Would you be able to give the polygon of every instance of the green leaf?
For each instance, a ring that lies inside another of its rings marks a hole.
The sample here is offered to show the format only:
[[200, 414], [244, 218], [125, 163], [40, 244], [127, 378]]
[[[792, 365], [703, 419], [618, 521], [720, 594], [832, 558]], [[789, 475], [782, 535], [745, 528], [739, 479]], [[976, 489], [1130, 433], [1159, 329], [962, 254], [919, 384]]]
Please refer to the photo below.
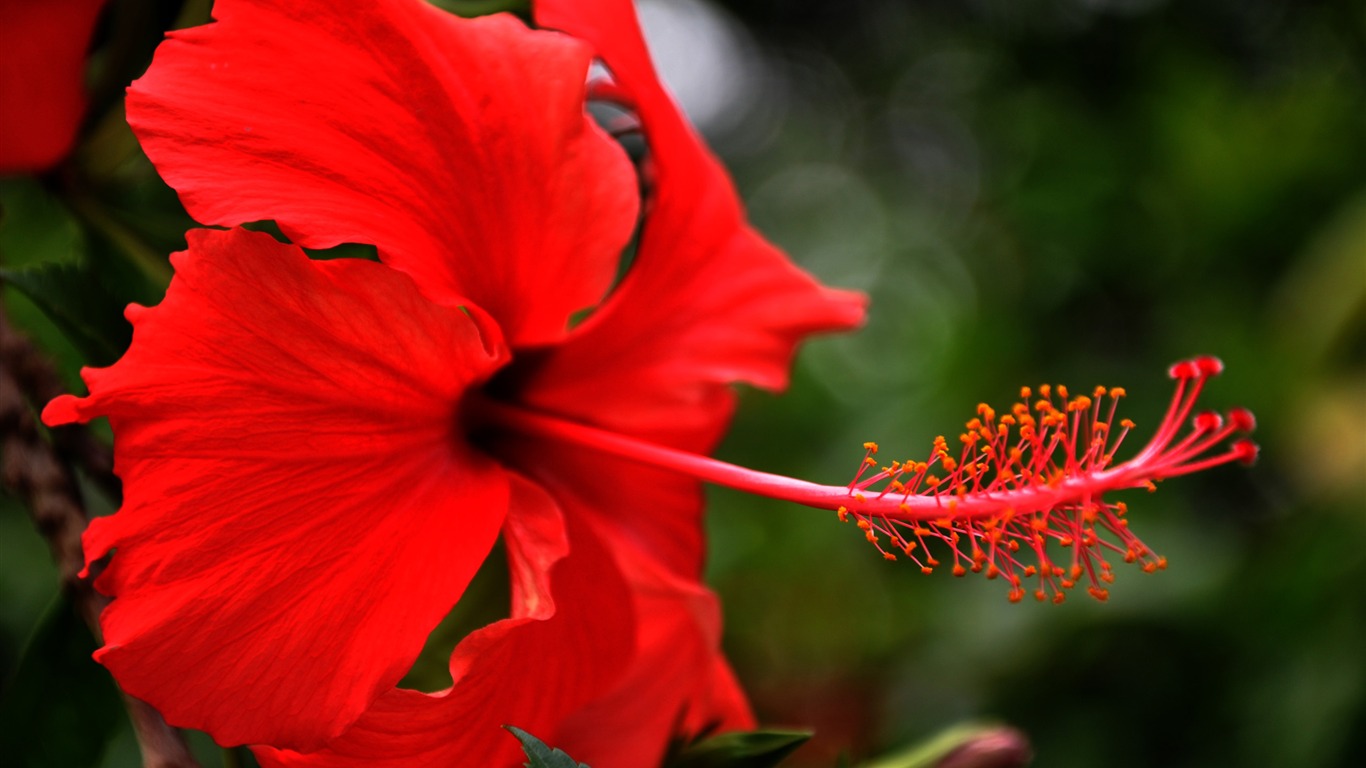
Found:
[[762, 730], [761, 731], [729, 733], [703, 740], [689, 745], [667, 762], [667, 768], [769, 768], [778, 764], [811, 738], [812, 733], [808, 731]]
[[467, 18], [494, 14], [504, 12], [516, 14], [525, 18], [529, 16], [530, 5], [529, 0], [432, 0], [436, 6], [454, 14]]
[[[107, 365], [116, 359], [131, 339], [131, 328], [123, 318], [122, 309], [130, 301], [153, 303], [160, 299], [161, 289], [149, 285], [147, 279], [108, 256], [112, 248], [98, 233], [88, 233], [66, 203], [36, 181], [22, 178], [0, 180], [0, 282], [8, 283], [28, 300], [15, 318], [29, 332], [49, 343], [60, 334], [81, 355], [80, 364]], [[29, 302], [39, 309], [49, 323], [31, 311]]]
[[61, 598], [53, 603], [33, 634], [13, 678], [8, 681], [0, 700], [0, 753], [6, 766], [14, 768], [82, 768], [98, 764], [122, 714], [119, 696], [108, 674], [91, 659], [96, 641], [67, 601]]
[[502, 726], [511, 733], [521, 742], [523, 749], [530, 761], [525, 764], [526, 768], [590, 768], [585, 764], [578, 763], [560, 749], [552, 749], [537, 738], [513, 726], [506, 725]]
[[103, 284], [88, 265], [76, 263], [51, 262], [17, 269], [0, 268], [0, 280], [14, 286], [37, 305], [87, 358], [88, 363], [97, 366], [109, 365], [119, 357], [131, 340], [131, 327], [123, 317], [123, 304], [104, 289]]
[[18, 177], [0, 180], [0, 258], [6, 266], [15, 267], [58, 261], [73, 262], [79, 260], [85, 251], [85, 238], [79, 223], [64, 204], [34, 179]]

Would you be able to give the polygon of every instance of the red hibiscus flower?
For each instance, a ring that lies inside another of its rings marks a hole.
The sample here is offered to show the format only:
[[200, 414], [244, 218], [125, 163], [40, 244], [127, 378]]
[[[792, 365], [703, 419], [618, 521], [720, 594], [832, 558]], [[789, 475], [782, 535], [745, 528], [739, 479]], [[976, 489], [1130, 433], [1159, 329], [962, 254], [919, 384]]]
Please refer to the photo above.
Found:
[[69, 151], [85, 109], [86, 95], [84, 81], [87, 49], [103, 0], [0, 0], [0, 115], [0, 174], [45, 170], [56, 163]]
[[[851, 328], [862, 320], [863, 297], [822, 288], [748, 228], [727, 177], [668, 100], [651, 71], [628, 2], [570, 11], [547, 3], [543, 20], [595, 43], [616, 75], [613, 97], [634, 105], [649, 145], [650, 186], [634, 260], [612, 287], [641, 210], [636, 174], [622, 151], [584, 114], [591, 46], [562, 32], [529, 30], [510, 16], [461, 21], [414, 0], [327, 3], [219, 0], [211, 25], [173, 34], [128, 97], [128, 115], [150, 158], [199, 222], [227, 226], [273, 218], [292, 244], [241, 229], [192, 231], [165, 299], [156, 309], [129, 308], [135, 341], [119, 364], [85, 373], [90, 396], [58, 398], [43, 413], [49, 425], [108, 416], [126, 496], [119, 513], [93, 522], [84, 540], [90, 563], [114, 553], [95, 585], [115, 599], [101, 619], [106, 644], [96, 655], [128, 692], [159, 707], [171, 723], [204, 729], [223, 744], [251, 743], [267, 765], [492, 765], [517, 763], [515, 741], [497, 727], [513, 723], [602, 768], [655, 764], [672, 734], [751, 725], [750, 713], [718, 648], [719, 610], [699, 580], [703, 552], [698, 481], [516, 426], [526, 414], [700, 455], [719, 440], [734, 407], [733, 382], [782, 389], [795, 345], [810, 333]], [[512, 617], [475, 632], [454, 650], [451, 689], [432, 695], [394, 687], [501, 535], [507, 549], [513, 593]], [[352, 242], [375, 244], [381, 261], [307, 259], [303, 250]]]
[[[265, 765], [348, 766], [515, 765], [517, 744], [497, 726], [516, 724], [600, 768], [655, 765], [671, 736], [751, 725], [753, 718], [718, 648], [718, 606], [701, 583], [700, 479], [837, 511], [887, 556], [1006, 580], [1011, 598], [1057, 596], [1081, 581], [1103, 598], [1113, 557], [1163, 565], [1128, 529], [1124, 506], [1104, 495], [1256, 454], [1245, 440], [1211, 456], [1233, 433], [1252, 429], [1250, 414], [1200, 415], [1185, 435], [1180, 430], [1217, 363], [1207, 358], [1176, 366], [1173, 405], [1151, 441], [1130, 462], [1112, 463], [1129, 426], [1113, 427], [1115, 389], [1071, 399], [1059, 387], [999, 418], [985, 405], [963, 435], [961, 453], [939, 440], [927, 460], [877, 467], [871, 443], [858, 477], [832, 488], [732, 467], [705, 457], [731, 418], [734, 382], [782, 389], [795, 344], [811, 333], [852, 328], [863, 319], [863, 297], [821, 287], [747, 227], [730, 182], [657, 82], [628, 0], [541, 0], [534, 32], [509, 16], [461, 21], [413, 0], [333, 2], [218, 0], [213, 25], [174, 34], [130, 93], [127, 113], [148, 154], [199, 222], [226, 227], [272, 218], [292, 243], [242, 229], [192, 231], [165, 299], [156, 309], [129, 308], [135, 341], [115, 367], [85, 373], [90, 396], [58, 398], [43, 413], [49, 425], [108, 416], [126, 496], [119, 513], [93, 522], [84, 542], [90, 563], [113, 553], [95, 586], [116, 599], [101, 618], [106, 644], [97, 654], [128, 692], [225, 743], [253, 743]], [[470, 634], [453, 652], [450, 689], [430, 694], [396, 688], [432, 629], [457, 600], [499, 536], [507, 549], [513, 598], [510, 617]], [[648, 144], [645, 199], [627, 157], [584, 113], [589, 94], [635, 111]], [[380, 261], [309, 259], [302, 250], [352, 242], [376, 245]], [[595, 53], [613, 73], [611, 82], [586, 82]], [[633, 259], [618, 283], [620, 256], [640, 224]]]

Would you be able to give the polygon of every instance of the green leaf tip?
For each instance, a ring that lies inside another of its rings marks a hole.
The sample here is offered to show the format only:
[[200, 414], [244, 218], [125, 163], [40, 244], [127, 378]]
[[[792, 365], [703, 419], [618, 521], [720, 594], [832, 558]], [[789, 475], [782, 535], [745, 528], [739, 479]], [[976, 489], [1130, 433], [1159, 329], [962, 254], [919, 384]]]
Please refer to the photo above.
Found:
[[685, 747], [666, 763], [667, 768], [770, 768], [778, 765], [803, 744], [811, 738], [813, 732], [789, 730], [762, 730], [750, 732], [733, 732], [701, 740]]
[[520, 729], [510, 725], [502, 726], [520, 741], [523, 749], [529, 760], [524, 764], [525, 768], [590, 768], [587, 764], [578, 763], [562, 750], [551, 748], [538, 738]]

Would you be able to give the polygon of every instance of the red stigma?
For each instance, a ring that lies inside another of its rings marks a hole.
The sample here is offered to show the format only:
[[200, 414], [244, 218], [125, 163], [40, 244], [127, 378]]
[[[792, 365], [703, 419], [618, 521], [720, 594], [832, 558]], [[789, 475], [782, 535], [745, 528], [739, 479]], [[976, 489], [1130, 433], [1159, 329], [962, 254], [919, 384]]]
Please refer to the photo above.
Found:
[[1239, 407], [1223, 415], [1209, 411], [1191, 415], [1204, 383], [1224, 369], [1217, 357], [1201, 357], [1174, 364], [1168, 371], [1176, 383], [1171, 403], [1151, 439], [1132, 459], [1116, 464], [1113, 457], [1135, 425], [1127, 419], [1115, 421], [1118, 402], [1126, 393], [1123, 388], [1096, 387], [1089, 395], [1068, 396], [1067, 387], [1042, 385], [1035, 391], [1023, 387], [1020, 400], [1003, 414], [983, 403], [958, 438], [959, 451], [954, 456], [945, 437], [937, 437], [925, 461], [907, 460], [878, 468], [875, 444], [869, 443], [854, 479], [848, 484], [849, 503], [840, 509], [841, 520], [853, 516], [869, 541], [889, 560], [905, 555], [928, 574], [942, 561], [931, 555], [931, 547], [943, 551], [954, 575], [979, 572], [1009, 584], [1008, 598], [1014, 603], [1026, 596], [1025, 578], [1036, 582], [1031, 592], [1039, 601], [1063, 602], [1065, 592], [1082, 582], [1096, 600], [1107, 600], [1113, 559], [1138, 564], [1146, 573], [1166, 569], [1166, 559], [1153, 553], [1129, 528], [1126, 502], [1105, 499], [1111, 492], [1132, 488], [1155, 490], [1158, 481], [1234, 462], [1252, 464], [1258, 449], [1250, 439], [1229, 440], [1256, 427], [1252, 413]]

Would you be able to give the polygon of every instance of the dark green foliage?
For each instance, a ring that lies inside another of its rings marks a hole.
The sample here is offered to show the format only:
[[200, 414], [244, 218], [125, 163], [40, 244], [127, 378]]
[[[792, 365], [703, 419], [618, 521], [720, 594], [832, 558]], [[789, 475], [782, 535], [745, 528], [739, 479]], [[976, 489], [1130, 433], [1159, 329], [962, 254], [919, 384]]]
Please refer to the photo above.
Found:
[[0, 268], [0, 281], [15, 287], [36, 304], [65, 333], [67, 337], [86, 357], [92, 366], [105, 366], [111, 364], [121, 355], [131, 339], [131, 327], [123, 320], [121, 303], [99, 284], [95, 275], [88, 265], [78, 263], [51, 262], [18, 269]]
[[98, 764], [120, 720], [120, 698], [106, 671], [90, 658], [96, 646], [90, 632], [64, 599], [53, 603], [30, 640], [17, 670], [0, 695], [0, 757], [9, 768], [82, 768]]
[[696, 742], [686, 747], [666, 763], [666, 768], [770, 768], [778, 765], [810, 738], [812, 734], [808, 731], [772, 730], [729, 733]]

